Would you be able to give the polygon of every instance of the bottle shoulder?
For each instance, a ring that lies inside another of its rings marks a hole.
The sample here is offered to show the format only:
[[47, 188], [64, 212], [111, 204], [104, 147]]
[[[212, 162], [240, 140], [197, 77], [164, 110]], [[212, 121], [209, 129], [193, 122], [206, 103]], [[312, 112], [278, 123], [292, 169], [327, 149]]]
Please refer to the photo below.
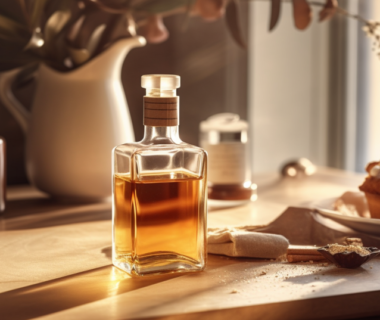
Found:
[[157, 144], [149, 145], [138, 143], [127, 143], [114, 148], [113, 159], [114, 174], [128, 174], [135, 179], [139, 180], [152, 179], [152, 177], [181, 177], [186, 175], [199, 178], [205, 176], [207, 159], [207, 154], [203, 149], [186, 143], [172, 144]]
[[132, 156], [133, 154], [150, 153], [148, 154], [156, 153], [161, 154], [159, 153], [171, 152], [176, 150], [184, 152], [197, 153], [207, 155], [207, 152], [202, 148], [185, 142], [177, 143], [151, 143], [135, 142], [133, 143], [125, 143], [117, 146], [113, 149], [113, 153], [116, 154], [123, 155], [121, 154]]

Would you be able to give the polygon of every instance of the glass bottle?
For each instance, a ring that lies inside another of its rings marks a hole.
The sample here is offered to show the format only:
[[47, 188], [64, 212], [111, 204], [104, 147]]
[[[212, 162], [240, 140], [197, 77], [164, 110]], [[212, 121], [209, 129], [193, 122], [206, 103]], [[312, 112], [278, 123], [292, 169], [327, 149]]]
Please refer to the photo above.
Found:
[[208, 197], [210, 206], [230, 206], [243, 204], [252, 200], [256, 200], [256, 192], [257, 186], [251, 182], [251, 174], [249, 156], [248, 131], [248, 123], [240, 119], [239, 115], [231, 113], [221, 113], [209, 117], [206, 121], [202, 121], [200, 125], [200, 146], [206, 150], [208, 154], [209, 163], [208, 180]]
[[204, 269], [206, 261], [207, 199], [207, 155], [204, 150], [181, 141], [179, 135], [179, 98], [176, 94], [176, 90], [180, 85], [180, 77], [173, 75], [144, 75], [142, 79], [142, 87], [147, 89], [144, 98], [144, 123], [145, 129], [144, 138], [140, 142], [123, 144], [114, 148], [113, 153], [113, 264], [130, 274], [141, 276], [151, 274], [200, 271]]

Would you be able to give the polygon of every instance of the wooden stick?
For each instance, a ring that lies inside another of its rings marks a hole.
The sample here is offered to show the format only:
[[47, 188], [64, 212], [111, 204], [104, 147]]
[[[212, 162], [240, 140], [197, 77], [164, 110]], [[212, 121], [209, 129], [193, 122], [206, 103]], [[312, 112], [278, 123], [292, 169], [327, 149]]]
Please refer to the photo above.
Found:
[[322, 256], [321, 253], [320, 253], [317, 251], [318, 247], [310, 246], [302, 246], [290, 245], [287, 251], [288, 256], [289, 255], [311, 255]]
[[326, 261], [325, 257], [321, 255], [289, 255], [288, 253], [287, 258], [288, 262], [292, 263], [293, 262], [299, 262], [316, 261]]

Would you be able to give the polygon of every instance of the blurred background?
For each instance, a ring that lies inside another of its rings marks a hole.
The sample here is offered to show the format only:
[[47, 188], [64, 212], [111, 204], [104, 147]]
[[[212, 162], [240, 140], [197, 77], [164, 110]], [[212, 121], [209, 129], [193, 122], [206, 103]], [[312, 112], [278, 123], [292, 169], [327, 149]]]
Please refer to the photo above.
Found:
[[[333, 167], [362, 172], [367, 162], [380, 159], [380, 127], [377, 123], [380, 119], [380, 59], [373, 50], [372, 40], [365, 37], [357, 20], [337, 15], [330, 21], [319, 23], [315, 12], [313, 22], [306, 30], [300, 31], [294, 28], [291, 3], [283, 3], [280, 22], [272, 32], [268, 31], [270, 1], [241, 1], [239, 8], [239, 24], [249, 47], [245, 50], [237, 45], [228, 31], [224, 19], [209, 22], [199, 17], [191, 17], [184, 28], [182, 13], [170, 16], [163, 20], [171, 36], [164, 42], [134, 49], [129, 53], [124, 63], [121, 75], [137, 142], [143, 135], [142, 112], [142, 98], [144, 91], [140, 86], [140, 75], [155, 73], [180, 74], [182, 83], [178, 92], [181, 100], [180, 119], [180, 135], [184, 141], [197, 145], [199, 140], [199, 122], [216, 113], [232, 112], [249, 121], [250, 127], [251, 160], [254, 173], [278, 171], [282, 164], [290, 159], [306, 157], [317, 165]], [[19, 125], [0, 102], [0, 135], [7, 141], [7, 184], [27, 184], [24, 161], [24, 137]], [[380, 0], [340, 0], [339, 5], [353, 13], [359, 13], [367, 18], [380, 20]], [[34, 80], [19, 88], [14, 88], [15, 96], [30, 109], [36, 84]], [[7, 11], [17, 11], [17, 1], [7, 3]]]
[[[305, 156], [318, 165], [340, 168], [352, 171], [363, 172], [367, 162], [380, 159], [380, 143], [377, 138], [380, 134], [380, 128], [377, 124], [380, 119], [380, 60], [375, 46], [362, 30], [362, 25], [356, 20], [337, 15], [328, 23], [319, 23], [315, 17], [309, 28], [301, 32], [295, 31], [292, 25], [291, 6], [283, 6], [282, 19], [277, 29], [271, 33], [266, 32], [269, 10], [269, 5], [260, 1], [251, 4], [249, 18], [249, 96], [249, 118], [252, 129], [253, 163], [254, 172], [272, 170], [278, 167], [280, 162], [292, 157]], [[340, 0], [338, 5], [352, 13], [359, 14], [371, 20], [380, 20], [380, 2], [371, 0]]]

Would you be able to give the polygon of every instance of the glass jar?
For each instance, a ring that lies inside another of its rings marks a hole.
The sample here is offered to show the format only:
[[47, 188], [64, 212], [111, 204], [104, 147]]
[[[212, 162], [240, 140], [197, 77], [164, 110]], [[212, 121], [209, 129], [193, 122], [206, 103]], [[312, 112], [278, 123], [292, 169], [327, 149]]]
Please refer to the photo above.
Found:
[[256, 192], [257, 186], [251, 182], [251, 176], [248, 137], [248, 123], [240, 119], [239, 115], [231, 113], [221, 113], [209, 117], [206, 121], [202, 121], [200, 125], [200, 146], [208, 152], [208, 192], [209, 204], [212, 206], [222, 206], [239, 205], [256, 199]]

